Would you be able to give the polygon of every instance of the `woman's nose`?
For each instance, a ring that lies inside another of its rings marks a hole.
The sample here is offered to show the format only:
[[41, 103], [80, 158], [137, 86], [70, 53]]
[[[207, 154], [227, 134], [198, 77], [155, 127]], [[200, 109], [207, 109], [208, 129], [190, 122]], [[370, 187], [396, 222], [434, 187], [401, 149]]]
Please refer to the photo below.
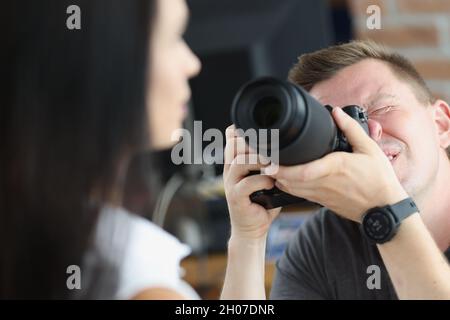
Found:
[[201, 66], [202, 67], [200, 59], [195, 55], [190, 48], [188, 48], [189, 60], [189, 70], [188, 70], [190, 78], [195, 76], [198, 75], [201, 70]]

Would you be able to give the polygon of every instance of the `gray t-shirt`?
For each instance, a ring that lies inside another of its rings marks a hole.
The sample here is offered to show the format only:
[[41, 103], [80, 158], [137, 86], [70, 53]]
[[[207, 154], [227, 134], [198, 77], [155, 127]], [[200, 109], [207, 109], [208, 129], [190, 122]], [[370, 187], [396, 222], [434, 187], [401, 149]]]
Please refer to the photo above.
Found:
[[[297, 233], [291, 239], [283, 255], [277, 263], [275, 277], [272, 287], [270, 299], [398, 299], [394, 288], [376, 245], [369, 242], [361, 232], [359, 224], [338, 216], [327, 209], [323, 208], [304, 223]], [[446, 257], [450, 260], [450, 249], [446, 251]], [[380, 274], [378, 286], [375, 277]]]

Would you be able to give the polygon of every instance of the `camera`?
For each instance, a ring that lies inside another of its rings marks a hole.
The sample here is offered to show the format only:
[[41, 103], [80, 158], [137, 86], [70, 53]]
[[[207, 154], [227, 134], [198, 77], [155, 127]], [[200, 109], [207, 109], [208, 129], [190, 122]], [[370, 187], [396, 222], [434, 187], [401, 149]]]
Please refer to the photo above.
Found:
[[[289, 82], [270, 77], [265, 77], [248, 82], [241, 87], [235, 96], [232, 104], [231, 115], [232, 121], [237, 129], [241, 129], [245, 132], [250, 129], [258, 131], [264, 129], [268, 132], [276, 130], [278, 139], [276, 149], [279, 165], [290, 165], [303, 164], [320, 158], [332, 152], [339, 151], [353, 152], [351, 146], [342, 132], [335, 123], [331, 114], [332, 106], [323, 106], [301, 87]], [[250, 195], [251, 201], [259, 204], [268, 209], [294, 204], [305, 205], [312, 205], [308, 200], [291, 195], [276, 188], [269, 190], [259, 190]], [[350, 105], [342, 108], [345, 112], [359, 123], [368, 135], [368, 119], [366, 114], [359, 106]], [[250, 147], [263, 155], [268, 155], [274, 152], [274, 142], [269, 139], [258, 139], [251, 141], [246, 140]]]

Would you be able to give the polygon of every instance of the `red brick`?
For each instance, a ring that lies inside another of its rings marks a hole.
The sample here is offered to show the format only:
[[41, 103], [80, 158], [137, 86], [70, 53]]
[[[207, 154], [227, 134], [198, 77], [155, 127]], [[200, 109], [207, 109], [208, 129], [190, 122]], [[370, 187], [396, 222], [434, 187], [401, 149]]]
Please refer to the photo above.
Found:
[[388, 12], [385, 1], [381, 0], [348, 0], [348, 3], [352, 16], [368, 16], [367, 12], [367, 8], [371, 5], [376, 5], [380, 7], [381, 15], [383, 18], [383, 15], [388, 13]]
[[421, 46], [436, 47], [438, 44], [438, 32], [435, 26], [409, 26], [391, 27], [387, 28], [382, 26], [382, 29], [378, 30], [356, 30], [357, 37], [360, 39], [371, 39], [377, 42], [393, 47], [412, 47]]
[[435, 79], [450, 80], [450, 59], [434, 59], [430, 60], [417, 60], [413, 62], [419, 72], [424, 78], [429, 79]]
[[400, 12], [415, 13], [450, 13], [450, 0], [397, 0], [397, 4]]

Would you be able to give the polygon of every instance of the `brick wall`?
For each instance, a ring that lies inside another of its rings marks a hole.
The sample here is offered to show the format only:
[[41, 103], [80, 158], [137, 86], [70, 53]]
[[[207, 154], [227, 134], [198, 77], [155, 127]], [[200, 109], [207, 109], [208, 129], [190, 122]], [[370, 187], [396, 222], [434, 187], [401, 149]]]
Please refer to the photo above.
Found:
[[[450, 0], [347, 0], [354, 20], [355, 39], [372, 39], [395, 49], [410, 59], [425, 79], [434, 94], [450, 103]], [[369, 5], [378, 5], [381, 10], [381, 30], [368, 30], [366, 22], [369, 15], [366, 11]]]

